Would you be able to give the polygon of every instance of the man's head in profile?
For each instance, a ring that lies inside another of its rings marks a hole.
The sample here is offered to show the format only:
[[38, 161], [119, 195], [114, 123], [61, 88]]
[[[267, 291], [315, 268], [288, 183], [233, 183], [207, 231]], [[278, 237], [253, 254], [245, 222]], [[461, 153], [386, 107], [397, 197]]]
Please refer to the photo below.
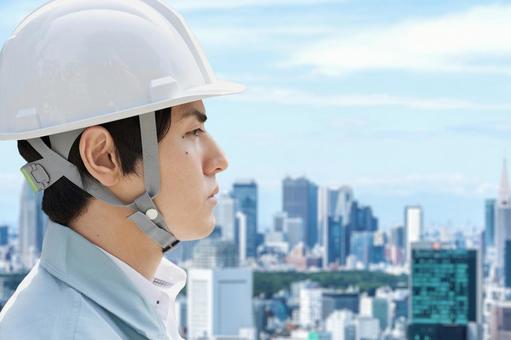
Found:
[[[42, 207], [50, 220], [40, 261], [32, 270], [0, 314], [0, 338], [33, 339], [62, 339], [73, 335], [83, 339], [138, 338], [162, 339], [179, 338], [172, 312], [174, 298], [185, 285], [186, 273], [162, 256], [183, 241], [208, 237], [215, 225], [213, 210], [219, 189], [216, 175], [228, 168], [228, 159], [204, 126], [208, 118], [203, 98], [242, 92], [243, 86], [217, 79], [204, 53], [182, 17], [159, 0], [55, 1], [46, 4], [24, 19], [6, 43], [0, 55], [0, 114], [4, 124], [0, 129], [0, 139], [17, 140], [20, 154], [28, 163], [20, 169], [34, 191], [44, 191]], [[163, 283], [167, 290], [160, 289], [154, 282]], [[39, 331], [43, 325], [50, 325], [49, 330]]]

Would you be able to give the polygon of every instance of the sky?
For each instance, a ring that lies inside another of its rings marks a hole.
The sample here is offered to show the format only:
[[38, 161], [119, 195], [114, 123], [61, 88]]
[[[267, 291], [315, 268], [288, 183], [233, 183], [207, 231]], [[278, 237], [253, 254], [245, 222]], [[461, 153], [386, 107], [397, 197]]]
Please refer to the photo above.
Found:
[[[216, 73], [221, 78], [244, 83], [249, 90], [240, 95], [205, 100], [208, 115], [207, 130], [214, 136], [229, 158], [229, 169], [217, 176], [221, 190], [227, 192], [235, 180], [253, 178], [259, 184], [259, 218], [261, 231], [271, 226], [272, 215], [282, 208], [282, 178], [305, 176], [320, 186], [351, 185], [360, 204], [371, 206], [383, 229], [403, 223], [403, 210], [406, 205], [423, 205], [426, 228], [444, 227], [469, 230], [484, 226], [484, 199], [496, 196], [504, 157], [509, 157], [511, 136], [511, 43], [511, 3], [484, 1], [459, 1], [303, 0], [168, 0], [169, 4], [182, 13], [203, 46]], [[18, 170], [23, 164], [13, 142], [0, 142], [0, 222], [16, 225], [22, 177]], [[44, 1], [0, 0], [0, 42], [5, 41], [20, 20]]]

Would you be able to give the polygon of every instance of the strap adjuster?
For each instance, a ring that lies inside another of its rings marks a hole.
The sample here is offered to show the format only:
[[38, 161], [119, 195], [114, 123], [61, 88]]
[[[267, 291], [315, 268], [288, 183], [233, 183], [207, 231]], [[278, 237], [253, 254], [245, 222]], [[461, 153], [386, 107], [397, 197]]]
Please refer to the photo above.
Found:
[[29, 163], [23, 166], [20, 170], [29, 184], [32, 190], [36, 192], [42, 191], [49, 187], [51, 183], [49, 174], [40, 163], [35, 162]]

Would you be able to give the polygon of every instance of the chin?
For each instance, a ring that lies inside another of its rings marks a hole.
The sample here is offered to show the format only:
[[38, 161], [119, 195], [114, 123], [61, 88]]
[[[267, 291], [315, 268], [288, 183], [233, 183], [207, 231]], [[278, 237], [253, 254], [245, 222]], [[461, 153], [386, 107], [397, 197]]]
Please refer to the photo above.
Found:
[[187, 235], [184, 235], [186, 236], [180, 240], [185, 241], [190, 241], [203, 239], [207, 237], [212, 233], [215, 228], [215, 221], [213, 218], [213, 221], [209, 220], [210, 221], [203, 221], [196, 223], [194, 223], [192, 227], [191, 225], [189, 230], [193, 230], [194, 232]]

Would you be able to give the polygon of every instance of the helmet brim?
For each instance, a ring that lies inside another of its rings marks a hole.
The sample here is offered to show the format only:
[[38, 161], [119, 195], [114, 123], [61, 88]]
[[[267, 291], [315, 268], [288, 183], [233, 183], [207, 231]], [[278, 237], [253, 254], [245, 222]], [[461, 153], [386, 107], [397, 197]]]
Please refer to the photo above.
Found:
[[160, 101], [120, 111], [100, 114], [94, 117], [72, 122], [64, 123], [46, 128], [41, 128], [24, 131], [19, 131], [11, 133], [0, 133], [0, 140], [22, 140], [35, 138], [52, 135], [83, 128], [106, 123], [131, 117], [146, 113], [180, 105], [212, 97], [228, 95], [241, 93], [245, 90], [245, 86], [237, 83], [219, 80], [212, 83], [187, 89], [182, 91], [181, 95], [175, 98]]

